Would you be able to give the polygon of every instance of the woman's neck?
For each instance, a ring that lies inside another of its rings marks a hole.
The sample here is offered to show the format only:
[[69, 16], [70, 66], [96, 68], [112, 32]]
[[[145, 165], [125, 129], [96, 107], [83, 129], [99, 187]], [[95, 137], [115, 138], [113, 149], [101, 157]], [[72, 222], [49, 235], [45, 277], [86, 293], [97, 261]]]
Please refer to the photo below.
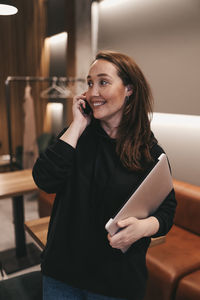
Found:
[[113, 124], [113, 121], [112, 124], [109, 122], [104, 121], [100, 121], [102, 127], [108, 135], [112, 138], [116, 138], [118, 128], [119, 122], [116, 122], [116, 124]]

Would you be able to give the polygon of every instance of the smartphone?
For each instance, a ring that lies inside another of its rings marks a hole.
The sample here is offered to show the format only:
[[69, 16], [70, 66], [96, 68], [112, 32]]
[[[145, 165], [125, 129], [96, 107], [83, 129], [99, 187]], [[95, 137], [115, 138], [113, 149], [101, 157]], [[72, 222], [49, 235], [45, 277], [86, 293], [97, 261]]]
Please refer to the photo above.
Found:
[[90, 106], [86, 100], [85, 101], [86, 104], [84, 109], [83, 105], [81, 105], [82, 110], [84, 114], [89, 115], [92, 111], [91, 107]]

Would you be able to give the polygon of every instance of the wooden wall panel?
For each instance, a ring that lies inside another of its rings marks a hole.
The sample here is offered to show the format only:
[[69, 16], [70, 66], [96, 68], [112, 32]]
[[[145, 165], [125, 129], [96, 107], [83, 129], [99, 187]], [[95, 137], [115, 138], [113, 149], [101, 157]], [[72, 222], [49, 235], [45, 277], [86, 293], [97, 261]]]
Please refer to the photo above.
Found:
[[[18, 0], [17, 2], [19, 13], [13, 16], [0, 16], [0, 77], [0, 139], [1, 145], [0, 150], [0, 154], [8, 153], [7, 122], [6, 116], [5, 93], [5, 81], [8, 76], [48, 76], [48, 59], [45, 55], [44, 41], [46, 34], [46, 0], [40, 0], [36, 1], [30, 0]], [[12, 139], [13, 149], [22, 144], [23, 130], [23, 100], [25, 83], [21, 82], [11, 82], [10, 86], [11, 96]], [[32, 94], [34, 99], [35, 107], [37, 134], [39, 135], [43, 130], [43, 123], [46, 101], [40, 98], [39, 95], [42, 88], [42, 83], [34, 83], [32, 86]]]

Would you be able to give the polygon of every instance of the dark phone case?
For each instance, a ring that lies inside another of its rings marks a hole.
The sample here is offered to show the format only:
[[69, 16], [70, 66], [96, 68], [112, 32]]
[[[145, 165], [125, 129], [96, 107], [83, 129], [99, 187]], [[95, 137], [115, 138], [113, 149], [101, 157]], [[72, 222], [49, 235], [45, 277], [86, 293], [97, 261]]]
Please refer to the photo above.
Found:
[[90, 114], [90, 113], [92, 110], [90, 106], [87, 101], [85, 101], [86, 105], [85, 109], [82, 104], [81, 107], [83, 111], [85, 115], [86, 113], [87, 115]]

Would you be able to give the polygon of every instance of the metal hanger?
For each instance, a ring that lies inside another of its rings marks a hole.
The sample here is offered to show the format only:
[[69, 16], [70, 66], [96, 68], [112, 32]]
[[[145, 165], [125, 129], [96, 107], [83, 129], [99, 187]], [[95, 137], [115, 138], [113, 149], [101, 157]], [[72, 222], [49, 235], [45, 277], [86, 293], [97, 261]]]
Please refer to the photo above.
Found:
[[41, 92], [40, 96], [43, 98], [55, 98], [53, 99], [60, 98], [68, 98], [70, 95], [71, 94], [69, 90], [63, 87], [58, 86], [57, 83], [58, 79], [57, 77], [53, 77], [51, 86], [50, 86], [46, 89]]

